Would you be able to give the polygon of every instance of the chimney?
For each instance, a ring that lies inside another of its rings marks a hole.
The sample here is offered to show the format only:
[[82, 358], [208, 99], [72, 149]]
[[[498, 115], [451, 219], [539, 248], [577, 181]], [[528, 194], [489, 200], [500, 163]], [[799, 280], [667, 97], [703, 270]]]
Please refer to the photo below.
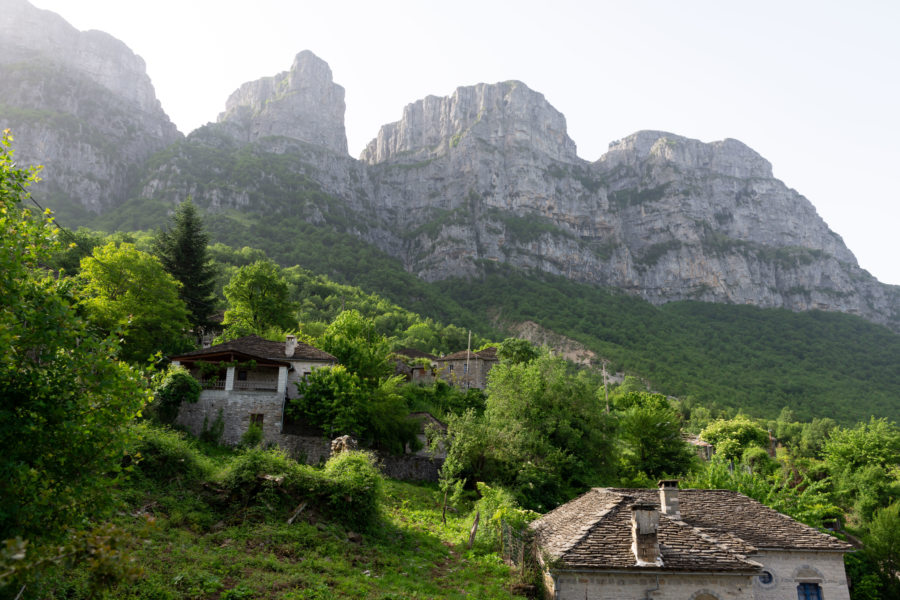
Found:
[[658, 483], [660, 498], [661, 512], [676, 520], [681, 520], [679, 501], [679, 493], [678, 480], [660, 480]]
[[296, 336], [292, 335], [287, 335], [285, 345], [285, 357], [293, 357], [297, 344]]
[[637, 566], [663, 566], [658, 541], [659, 513], [658, 507], [654, 504], [646, 503], [637, 503], [630, 506], [632, 513], [632, 536], [633, 540], [632, 549], [636, 559]]

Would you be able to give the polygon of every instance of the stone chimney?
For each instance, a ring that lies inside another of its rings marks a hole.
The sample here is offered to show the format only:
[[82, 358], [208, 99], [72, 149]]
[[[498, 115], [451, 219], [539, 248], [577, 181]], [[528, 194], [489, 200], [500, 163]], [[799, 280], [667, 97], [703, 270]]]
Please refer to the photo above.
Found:
[[660, 498], [661, 512], [676, 520], [681, 520], [679, 501], [679, 493], [678, 480], [660, 480], [658, 483]]
[[630, 506], [632, 513], [632, 536], [633, 540], [632, 549], [636, 559], [637, 566], [663, 566], [658, 542], [659, 512], [657, 505], [648, 503], [637, 503]]
[[285, 345], [285, 357], [293, 357], [297, 344], [296, 336], [292, 335], [287, 335]]

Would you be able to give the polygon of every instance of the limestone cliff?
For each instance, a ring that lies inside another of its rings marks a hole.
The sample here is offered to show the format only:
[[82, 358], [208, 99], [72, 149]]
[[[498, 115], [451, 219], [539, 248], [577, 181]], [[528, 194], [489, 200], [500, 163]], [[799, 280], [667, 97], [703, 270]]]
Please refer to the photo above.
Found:
[[347, 154], [347, 144], [344, 126], [344, 89], [333, 82], [331, 69], [326, 63], [311, 52], [307, 50], [297, 54], [290, 70], [274, 76], [243, 84], [227, 101], [225, 111], [219, 115], [217, 122], [230, 125], [225, 129], [243, 142], [254, 142], [266, 137], [279, 136], [295, 139], [326, 148], [338, 153]]
[[97, 212], [121, 202], [128, 194], [137, 170], [150, 155], [179, 139], [180, 135], [161, 108], [146, 72], [144, 61], [111, 35], [97, 31], [79, 32], [55, 13], [35, 8], [24, 0], [0, 0], [0, 129], [11, 128], [16, 138], [17, 159], [24, 164], [44, 164], [44, 184], [34, 192], [48, 199], [56, 206], [81, 207]]

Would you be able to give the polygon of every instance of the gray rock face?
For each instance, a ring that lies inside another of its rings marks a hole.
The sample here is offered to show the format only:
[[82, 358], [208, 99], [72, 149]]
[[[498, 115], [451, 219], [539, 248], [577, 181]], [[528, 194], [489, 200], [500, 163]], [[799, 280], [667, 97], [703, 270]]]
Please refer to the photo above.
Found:
[[219, 115], [218, 122], [231, 125], [226, 129], [243, 142], [254, 142], [266, 137], [279, 136], [291, 138], [327, 148], [337, 153], [347, 154], [347, 144], [344, 123], [345, 104], [343, 88], [333, 82], [331, 69], [326, 63], [307, 49], [296, 56], [290, 71], [244, 84], [228, 98], [225, 111]]
[[466, 146], [478, 141], [502, 151], [524, 150], [544, 154], [552, 159], [565, 162], [577, 162], [575, 143], [567, 135], [565, 117], [546, 102], [543, 96], [516, 80], [493, 85], [482, 84], [458, 88], [450, 97], [442, 98], [431, 96], [406, 106], [402, 120], [382, 127], [376, 139], [369, 143], [360, 158], [369, 165], [394, 161], [408, 162], [432, 159], [446, 155], [460, 144]]
[[[356, 161], [334, 151], [345, 149], [342, 124], [343, 102], [336, 103], [329, 71], [311, 55], [306, 58], [317, 68], [295, 68], [289, 73], [247, 84], [230, 98], [227, 110], [210, 130], [275, 156], [290, 157], [322, 189], [340, 200], [343, 219], [363, 224], [355, 234], [401, 260], [407, 270], [429, 281], [479, 275], [484, 260], [544, 271], [591, 284], [617, 287], [656, 303], [687, 299], [788, 308], [794, 310], [821, 309], [853, 313], [900, 330], [900, 288], [882, 285], [858, 266], [853, 255], [818, 215], [809, 201], [773, 177], [770, 163], [736, 139], [705, 143], [664, 132], [642, 131], [611, 144], [608, 152], [593, 164], [578, 158], [563, 116], [540, 95], [518, 81], [462, 87], [446, 98], [428, 97], [405, 107], [402, 120], [384, 126]], [[250, 211], [261, 192], [226, 183], [180, 190], [213, 208], [230, 206]], [[179, 178], [149, 176], [145, 195], [164, 194]], [[310, 90], [303, 101], [278, 97], [278, 88]], [[328, 223], [323, 207], [306, 207], [309, 222]], [[270, 185], [274, 175], [265, 171], [257, 179]], [[322, 128], [310, 134], [307, 122], [320, 123]], [[299, 108], [278, 108], [283, 101]]]
[[144, 61], [115, 38], [98, 31], [79, 32], [54, 13], [37, 9], [24, 0], [1, 0], [0, 6], [0, 129], [10, 128], [16, 137], [17, 160], [25, 164], [42, 164], [44, 184], [34, 190], [57, 205], [79, 206], [97, 212], [122, 201], [127, 195], [137, 170], [151, 154], [177, 141], [181, 135], [162, 110], [145, 69]]

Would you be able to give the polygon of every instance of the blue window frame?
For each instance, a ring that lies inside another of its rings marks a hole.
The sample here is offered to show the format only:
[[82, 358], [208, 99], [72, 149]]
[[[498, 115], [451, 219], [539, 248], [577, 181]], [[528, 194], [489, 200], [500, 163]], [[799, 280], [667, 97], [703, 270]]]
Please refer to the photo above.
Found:
[[822, 600], [822, 595], [820, 586], [815, 583], [802, 583], [798, 585], [798, 600]]

